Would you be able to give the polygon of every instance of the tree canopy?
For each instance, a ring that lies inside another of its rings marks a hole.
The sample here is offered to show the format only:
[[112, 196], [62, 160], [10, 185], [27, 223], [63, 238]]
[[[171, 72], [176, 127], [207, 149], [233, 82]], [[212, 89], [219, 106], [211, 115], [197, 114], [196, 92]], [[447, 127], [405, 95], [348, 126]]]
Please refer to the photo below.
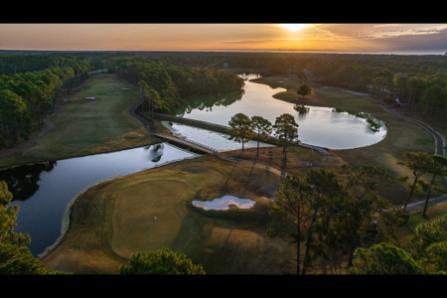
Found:
[[244, 145], [252, 136], [253, 135], [252, 126], [253, 125], [251, 119], [246, 115], [242, 113], [237, 113], [231, 118], [229, 122], [229, 126], [231, 127], [231, 134], [230, 139], [237, 141], [242, 143], [242, 151], [244, 151]]
[[422, 274], [423, 270], [408, 252], [390, 243], [379, 243], [381, 244], [376, 244], [367, 249], [361, 248], [357, 249], [354, 256], [353, 265], [351, 272], [355, 274]]
[[0, 181], [0, 274], [45, 274], [49, 272], [43, 265], [41, 262], [33, 257], [28, 247], [30, 240], [29, 236], [25, 234], [15, 232], [16, 222], [16, 215], [18, 211], [18, 207], [12, 207], [8, 206], [13, 197], [11, 192], [8, 189], [7, 185], [4, 181]]
[[353, 265], [350, 269], [350, 273], [361, 274], [446, 274], [447, 270], [447, 216], [441, 216], [417, 225], [408, 245], [404, 247], [400, 247], [394, 244], [384, 242], [376, 244], [368, 248], [359, 248], [355, 251]]
[[303, 100], [305, 97], [305, 96], [311, 94], [311, 90], [312, 90], [309, 86], [305, 84], [301, 84], [298, 88], [297, 90], [297, 94], [302, 96]]
[[162, 248], [158, 250], [149, 252], [139, 252], [132, 255], [127, 263], [121, 267], [121, 274], [127, 275], [132, 274], [171, 274], [175, 275], [196, 274], [206, 274], [202, 266], [194, 263], [185, 255], [179, 252], [173, 251], [167, 248]]

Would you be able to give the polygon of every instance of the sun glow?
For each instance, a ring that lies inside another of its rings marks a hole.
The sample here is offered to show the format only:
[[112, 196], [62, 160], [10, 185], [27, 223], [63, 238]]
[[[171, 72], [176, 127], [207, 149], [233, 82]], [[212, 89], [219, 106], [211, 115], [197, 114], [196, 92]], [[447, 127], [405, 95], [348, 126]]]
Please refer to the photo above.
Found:
[[292, 32], [296, 32], [300, 30], [309, 26], [309, 24], [293, 24], [290, 23], [286, 24], [279, 24], [279, 26], [287, 30]]

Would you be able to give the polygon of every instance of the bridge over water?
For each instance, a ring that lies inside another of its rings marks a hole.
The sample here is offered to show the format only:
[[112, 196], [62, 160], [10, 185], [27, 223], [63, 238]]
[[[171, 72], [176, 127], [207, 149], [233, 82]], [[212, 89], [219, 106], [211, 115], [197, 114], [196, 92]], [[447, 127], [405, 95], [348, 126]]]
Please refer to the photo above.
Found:
[[[226, 134], [230, 134], [231, 128], [228, 126], [212, 123], [200, 120], [193, 119], [175, 116], [173, 115], [158, 113], [152, 113], [153, 117], [160, 120], [170, 121], [208, 130], [222, 133]], [[317, 151], [322, 154], [327, 154], [329, 149], [325, 148], [300, 142], [298, 146], [309, 149]], [[281, 142], [276, 138], [272, 137], [263, 137], [258, 140], [269, 144], [281, 146]], [[256, 135], [253, 140], [258, 141]]]
[[209, 154], [216, 154], [219, 152], [215, 149], [195, 142], [169, 134], [163, 133], [158, 133], [152, 132], [151, 135], [152, 135], [159, 138], [180, 146], [181, 147], [185, 147], [195, 152]]
[[[141, 121], [149, 134], [172, 143], [179, 145], [179, 146], [188, 148], [198, 153], [211, 154], [216, 154], [219, 152], [215, 149], [193, 141], [170, 134], [157, 132], [152, 131], [149, 119], [142, 113], [142, 106], [141, 102], [134, 105], [130, 110], [130, 114]], [[227, 126], [208, 122], [200, 120], [191, 119], [167, 114], [152, 112], [151, 116], [156, 119], [174, 122], [221, 133], [230, 134], [231, 128]], [[317, 151], [322, 154], [328, 154], [328, 150], [329, 149], [300, 142], [297, 146]], [[280, 141], [273, 137], [265, 137], [258, 139], [262, 142], [274, 145], [281, 145]], [[256, 137], [252, 140], [258, 140]]]

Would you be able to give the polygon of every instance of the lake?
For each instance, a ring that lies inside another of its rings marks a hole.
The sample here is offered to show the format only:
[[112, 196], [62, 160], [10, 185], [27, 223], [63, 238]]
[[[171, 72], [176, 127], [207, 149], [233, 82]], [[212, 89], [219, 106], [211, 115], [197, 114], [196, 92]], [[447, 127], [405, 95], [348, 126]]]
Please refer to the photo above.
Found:
[[[10, 204], [21, 207], [18, 213], [16, 231], [28, 233], [32, 239], [30, 248], [33, 254], [37, 255], [53, 244], [60, 235], [63, 217], [68, 203], [84, 190], [102, 181], [152, 168], [171, 162], [194, 157], [198, 155], [166, 143], [115, 152], [21, 166], [0, 171], [0, 180], [6, 180], [15, 200]], [[229, 98], [219, 99], [214, 103], [186, 109], [180, 116], [226, 125], [234, 114], [241, 112], [250, 116], [257, 115], [263, 116], [273, 122], [277, 116], [287, 112], [294, 115], [299, 125], [299, 137], [302, 142], [332, 149], [344, 149], [361, 147], [374, 144], [382, 140], [386, 135], [386, 128], [383, 124], [376, 132], [371, 129], [366, 119], [344, 112], [338, 112], [329, 107], [308, 107], [308, 112], [300, 115], [293, 109], [293, 104], [272, 98], [274, 94], [286, 90], [282, 88], [272, 88], [267, 85], [250, 82], [256, 75], [243, 76], [245, 82], [243, 95], [239, 99]], [[239, 149], [241, 144], [228, 139], [227, 135], [181, 124], [164, 122], [174, 133], [220, 151]], [[238, 203], [234, 198], [224, 197], [222, 202], [218, 199], [204, 204], [222, 203], [226, 206], [230, 203]], [[256, 146], [256, 142], [251, 141], [246, 144], [247, 148]], [[269, 146], [267, 143], [260, 146]]]
[[[163, 126], [169, 129], [173, 134], [178, 135], [194, 142], [205, 145], [214, 149], [218, 151], [225, 151], [241, 149], [241, 143], [229, 139], [229, 136], [225, 134], [191, 126], [167, 121], [162, 121]], [[249, 141], [244, 144], [244, 148], [256, 148], [258, 142], [254, 141]], [[271, 147], [272, 145], [260, 142], [260, 147]]]
[[17, 217], [17, 226], [16, 231], [28, 233], [32, 240], [30, 247], [33, 254], [37, 255], [45, 250], [45, 248], [53, 244], [60, 234], [62, 221], [67, 204], [82, 191], [101, 181], [137, 172], [171, 162], [194, 157], [198, 155], [165, 143], [155, 145], [109, 153], [93, 155], [31, 165], [26, 165], [0, 171], [0, 180], [6, 180], [10, 189], [14, 196], [14, 200], [11, 204], [20, 207]]
[[[244, 113], [249, 116], [259, 115], [274, 123], [276, 117], [284, 113], [292, 114], [299, 125], [299, 138], [301, 142], [331, 149], [350, 149], [372, 145], [379, 142], [385, 138], [387, 131], [385, 125], [382, 124], [378, 131], [371, 130], [366, 119], [344, 112], [337, 112], [334, 108], [328, 107], [305, 106], [309, 109], [307, 113], [298, 115], [298, 112], [293, 109], [294, 104], [273, 98], [273, 94], [287, 90], [283, 88], [272, 88], [267, 85], [253, 82], [249, 80], [260, 77], [258, 75], [251, 74], [247, 75], [241, 75], [245, 82], [243, 96], [238, 100], [231, 100], [226, 105], [224, 100], [217, 101], [215, 105], [192, 108], [187, 109], [178, 115], [183, 117], [215, 123], [223, 125], [227, 125], [232, 116], [237, 113]], [[177, 126], [178, 133], [187, 135], [191, 139], [191, 134], [186, 127]]]

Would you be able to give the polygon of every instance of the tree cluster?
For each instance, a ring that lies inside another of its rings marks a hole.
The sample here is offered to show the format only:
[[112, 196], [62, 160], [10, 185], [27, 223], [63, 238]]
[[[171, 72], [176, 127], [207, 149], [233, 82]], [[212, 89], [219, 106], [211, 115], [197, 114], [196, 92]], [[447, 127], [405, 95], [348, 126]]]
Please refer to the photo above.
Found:
[[104, 64], [109, 66], [112, 70], [135, 85], [139, 85], [146, 106], [146, 110], [152, 109], [156, 112], [171, 113], [180, 108], [189, 106], [189, 98], [194, 96], [217, 95], [230, 92], [241, 91], [244, 81], [235, 75], [209, 68], [197, 67], [189, 67], [170, 64], [159, 59], [136, 57], [120, 57], [106, 59]]
[[11, 207], [9, 204], [13, 197], [7, 185], [4, 181], [0, 181], [0, 274], [46, 274], [48, 272], [39, 260], [35, 259], [29, 250], [28, 246], [30, 242], [30, 237], [25, 234], [15, 232], [16, 222], [16, 215], [18, 211], [18, 206]]
[[378, 243], [368, 248], [361, 248], [357, 249], [354, 255], [353, 265], [349, 272], [356, 274], [447, 274], [447, 217], [442, 216], [420, 224], [416, 228], [411, 238], [410, 244], [403, 247], [387, 242]]
[[376, 192], [380, 179], [388, 175], [384, 170], [374, 167], [365, 166], [361, 167], [344, 167], [342, 171], [338, 173], [327, 170], [310, 170], [303, 176], [289, 175], [282, 180], [271, 210], [272, 220], [270, 231], [275, 235], [289, 235], [296, 244], [296, 274], [305, 274], [312, 270], [335, 273], [341, 272], [352, 263], [354, 252], [357, 247], [373, 243], [383, 237], [393, 235], [389, 228], [399, 218], [393, 213], [384, 211], [387, 204]]
[[58, 93], [63, 85], [71, 79], [78, 77], [85, 76], [89, 68], [88, 61], [84, 60], [70, 59], [65, 60], [63, 59], [57, 63], [53, 62], [49, 67], [41, 70], [33, 71], [20, 72], [9, 74], [0, 74], [0, 148], [10, 147], [22, 140], [27, 140], [33, 129], [41, 126], [45, 117], [53, 111]]

